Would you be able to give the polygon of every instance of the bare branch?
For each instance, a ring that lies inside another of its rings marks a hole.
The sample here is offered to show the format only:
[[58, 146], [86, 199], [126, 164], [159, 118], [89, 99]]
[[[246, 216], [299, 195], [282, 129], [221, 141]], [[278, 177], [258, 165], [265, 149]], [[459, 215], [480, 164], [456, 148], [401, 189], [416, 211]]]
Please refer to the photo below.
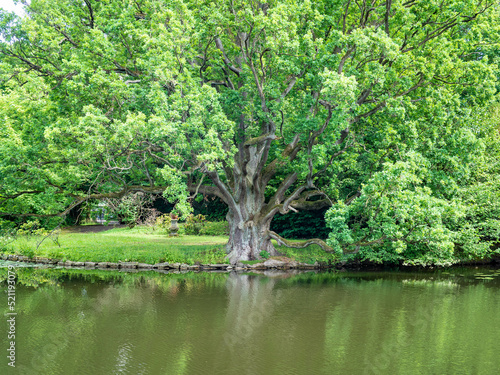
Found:
[[218, 49], [222, 52], [223, 56], [224, 63], [225, 63], [227, 67], [237, 75], [239, 76], [241, 74], [241, 70], [232, 65], [227, 56], [224, 49], [221, 39], [218, 36], [216, 39], [215, 37], [215, 42]]
[[94, 27], [94, 17], [93, 10], [91, 4], [89, 0], [84, 0], [85, 3], [88, 9], [89, 9], [90, 23], [89, 25], [92, 30]]

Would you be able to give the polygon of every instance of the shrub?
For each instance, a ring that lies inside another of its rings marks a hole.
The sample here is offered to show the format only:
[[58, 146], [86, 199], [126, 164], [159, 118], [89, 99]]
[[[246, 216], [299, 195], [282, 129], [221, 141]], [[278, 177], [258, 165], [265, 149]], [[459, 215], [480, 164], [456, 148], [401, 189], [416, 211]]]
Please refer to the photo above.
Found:
[[227, 255], [225, 251], [224, 252], [224, 247], [220, 246], [207, 251], [202, 258], [202, 262], [205, 263], [225, 263], [227, 262], [226, 255]]
[[165, 214], [158, 216], [155, 220], [155, 227], [160, 231], [158, 232], [166, 233], [168, 234], [171, 224], [171, 219], [170, 215], [166, 214]]
[[270, 253], [264, 250], [262, 250], [259, 254], [262, 258], [267, 259], [269, 259], [270, 255]]
[[156, 222], [158, 217], [161, 213], [156, 209], [155, 208], [151, 208], [149, 209], [145, 209], [145, 212], [142, 218], [142, 222], [140, 224], [144, 225], [151, 229], [153, 231], [155, 231], [156, 227]]
[[145, 194], [141, 192], [137, 192], [118, 199], [106, 199], [102, 201], [105, 202], [105, 206], [101, 208], [106, 212], [105, 216], [108, 221], [117, 218], [122, 224], [128, 224], [131, 228], [147, 215], [149, 210], [149, 207], [152, 203], [152, 196], [149, 194]]
[[17, 235], [22, 236], [32, 237], [37, 236], [46, 236], [48, 233], [48, 231], [40, 226], [40, 224], [38, 220], [31, 220], [33, 221], [28, 221], [25, 223], [21, 224], [18, 230], [17, 231]]
[[200, 214], [195, 216], [196, 215], [191, 214], [187, 217], [185, 225], [184, 226], [185, 233], [189, 235], [198, 235], [202, 234], [200, 232], [204, 227], [206, 225], [206, 221], [205, 216]]
[[229, 235], [229, 223], [226, 221], [222, 221], [218, 222], [206, 222], [202, 228], [200, 230], [199, 234], [202, 235], [218, 236]]

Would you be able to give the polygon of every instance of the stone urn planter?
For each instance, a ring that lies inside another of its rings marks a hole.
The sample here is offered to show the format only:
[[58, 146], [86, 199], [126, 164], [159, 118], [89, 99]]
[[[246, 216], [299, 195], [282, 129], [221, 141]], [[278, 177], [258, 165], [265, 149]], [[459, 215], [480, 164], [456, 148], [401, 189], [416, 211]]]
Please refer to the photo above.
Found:
[[178, 219], [171, 219], [171, 223], [169, 231], [169, 236], [178, 236], [178, 232], [179, 228], [178, 223]]

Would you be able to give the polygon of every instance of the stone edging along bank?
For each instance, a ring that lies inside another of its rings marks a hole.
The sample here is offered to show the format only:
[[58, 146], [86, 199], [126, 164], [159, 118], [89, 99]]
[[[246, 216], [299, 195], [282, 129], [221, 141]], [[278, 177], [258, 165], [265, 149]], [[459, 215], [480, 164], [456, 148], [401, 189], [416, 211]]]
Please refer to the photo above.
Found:
[[7, 254], [1, 254], [0, 259], [5, 260], [38, 264], [43, 265], [50, 265], [64, 267], [75, 267], [87, 269], [119, 269], [124, 271], [145, 270], [159, 270], [202, 271], [238, 271], [261, 270], [275, 269], [286, 270], [292, 269], [305, 270], [315, 270], [329, 268], [316, 262], [315, 264], [300, 263], [295, 261], [289, 262], [279, 260], [271, 259], [255, 264], [247, 264], [239, 263], [234, 266], [227, 264], [207, 264], [191, 265], [180, 263], [170, 263], [166, 262], [153, 264], [134, 262], [88, 262], [62, 261], [41, 257], [30, 258], [26, 256]]

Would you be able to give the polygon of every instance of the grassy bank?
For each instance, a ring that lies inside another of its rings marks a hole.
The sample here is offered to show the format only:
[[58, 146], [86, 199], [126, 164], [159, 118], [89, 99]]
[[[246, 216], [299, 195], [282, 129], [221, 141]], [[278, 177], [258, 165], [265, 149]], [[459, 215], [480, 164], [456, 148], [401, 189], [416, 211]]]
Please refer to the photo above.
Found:
[[[140, 262], [152, 264], [160, 262], [176, 262], [190, 264], [198, 262], [203, 264], [214, 263], [227, 263], [224, 246], [229, 238], [225, 236], [196, 236], [184, 235], [177, 237], [169, 237], [164, 234], [151, 232], [147, 227], [139, 227], [131, 228], [117, 228], [95, 233], [75, 233], [64, 229], [58, 237], [59, 246], [49, 238], [45, 239], [40, 246], [36, 248], [42, 237], [19, 237], [13, 242], [2, 247], [1, 252], [28, 256], [30, 257], [37, 256], [55, 259], [75, 261], [111, 262], [127, 261], [132, 262]], [[334, 255], [324, 253], [318, 246], [314, 245], [304, 249], [290, 249], [282, 247], [277, 248], [283, 255], [296, 261], [308, 263], [335, 261]]]
[[56, 259], [76, 261], [113, 262], [124, 261], [134, 261], [152, 264], [160, 262], [177, 262], [191, 264], [196, 262], [213, 263], [223, 262], [225, 254], [224, 248], [227, 238], [220, 236], [191, 236], [169, 237], [164, 234], [151, 233], [146, 227], [137, 227], [133, 228], [118, 228], [96, 233], [75, 233], [64, 231], [60, 234], [58, 240], [60, 247], [48, 237], [36, 250], [37, 244], [41, 238], [21, 237], [9, 245], [8, 251], [21, 255], [46, 257]]

